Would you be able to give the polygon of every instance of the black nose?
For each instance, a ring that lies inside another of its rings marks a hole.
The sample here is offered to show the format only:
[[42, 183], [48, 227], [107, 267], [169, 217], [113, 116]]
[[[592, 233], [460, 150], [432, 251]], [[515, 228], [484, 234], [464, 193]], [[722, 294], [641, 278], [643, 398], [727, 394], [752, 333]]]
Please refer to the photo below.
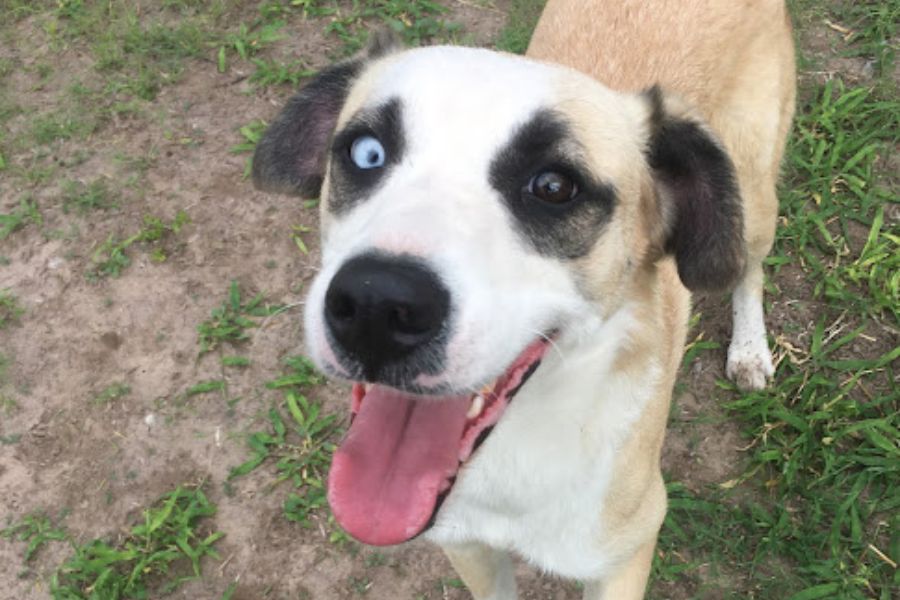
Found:
[[434, 272], [409, 257], [362, 255], [345, 263], [331, 281], [325, 297], [325, 318], [334, 339], [348, 355], [359, 361], [368, 380], [376, 380], [382, 367], [400, 360], [438, 337], [448, 316], [450, 303], [449, 293]]

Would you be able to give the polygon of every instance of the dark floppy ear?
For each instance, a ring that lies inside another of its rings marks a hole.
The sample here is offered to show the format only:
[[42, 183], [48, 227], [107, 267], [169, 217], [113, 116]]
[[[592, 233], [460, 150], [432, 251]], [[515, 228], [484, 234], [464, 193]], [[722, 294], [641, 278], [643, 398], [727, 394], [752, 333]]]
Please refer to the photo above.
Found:
[[328, 147], [340, 113], [352, 85], [369, 62], [398, 50], [401, 45], [390, 29], [371, 33], [368, 45], [359, 55], [331, 66], [321, 71], [291, 99], [265, 132], [256, 147], [253, 159], [252, 178], [256, 188], [264, 191], [308, 197], [318, 197], [324, 176]]
[[676, 116], [667, 111], [666, 100], [658, 87], [654, 86], [643, 94], [650, 105], [650, 137], [647, 153], [652, 175], [667, 223], [664, 250], [675, 257], [680, 278], [685, 286], [692, 290], [718, 291], [730, 289], [743, 274], [746, 258], [746, 249], [743, 237], [743, 220], [742, 205], [734, 165], [721, 144], [705, 125], [690, 117]]

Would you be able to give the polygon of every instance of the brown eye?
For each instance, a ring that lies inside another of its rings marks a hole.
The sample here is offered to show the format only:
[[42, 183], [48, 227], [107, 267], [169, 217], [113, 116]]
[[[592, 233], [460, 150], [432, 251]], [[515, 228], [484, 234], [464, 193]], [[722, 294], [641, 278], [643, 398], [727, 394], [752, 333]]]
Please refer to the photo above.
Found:
[[577, 187], [573, 181], [567, 176], [558, 172], [552, 171], [546, 171], [537, 175], [529, 182], [528, 191], [542, 201], [553, 204], [559, 204], [567, 202], [573, 198], [578, 192]]

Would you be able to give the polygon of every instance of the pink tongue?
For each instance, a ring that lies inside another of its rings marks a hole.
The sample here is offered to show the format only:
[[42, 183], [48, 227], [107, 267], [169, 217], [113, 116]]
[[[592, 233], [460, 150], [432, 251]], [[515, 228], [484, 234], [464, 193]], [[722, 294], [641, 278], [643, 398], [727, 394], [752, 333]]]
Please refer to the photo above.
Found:
[[388, 545], [401, 543], [420, 533], [429, 522], [435, 509], [438, 496], [458, 470], [459, 447], [470, 402], [470, 396], [424, 399], [376, 384], [366, 395], [345, 439], [334, 455], [328, 481], [328, 498], [336, 519], [344, 529], [359, 541], [372, 545]]

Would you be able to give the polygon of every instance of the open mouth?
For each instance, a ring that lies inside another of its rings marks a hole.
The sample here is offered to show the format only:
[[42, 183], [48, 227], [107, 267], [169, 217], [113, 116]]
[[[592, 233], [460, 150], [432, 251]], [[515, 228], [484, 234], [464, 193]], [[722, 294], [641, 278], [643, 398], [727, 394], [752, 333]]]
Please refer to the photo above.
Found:
[[422, 533], [431, 523], [441, 503], [452, 487], [459, 469], [486, 439], [517, 392], [538, 367], [551, 343], [551, 337], [542, 337], [529, 345], [497, 380], [477, 393], [462, 396], [422, 397], [384, 386], [355, 383], [352, 392], [352, 418], [349, 431], [334, 456], [328, 480], [328, 499], [337, 520], [344, 529], [359, 541], [372, 545], [391, 545], [406, 541]]

